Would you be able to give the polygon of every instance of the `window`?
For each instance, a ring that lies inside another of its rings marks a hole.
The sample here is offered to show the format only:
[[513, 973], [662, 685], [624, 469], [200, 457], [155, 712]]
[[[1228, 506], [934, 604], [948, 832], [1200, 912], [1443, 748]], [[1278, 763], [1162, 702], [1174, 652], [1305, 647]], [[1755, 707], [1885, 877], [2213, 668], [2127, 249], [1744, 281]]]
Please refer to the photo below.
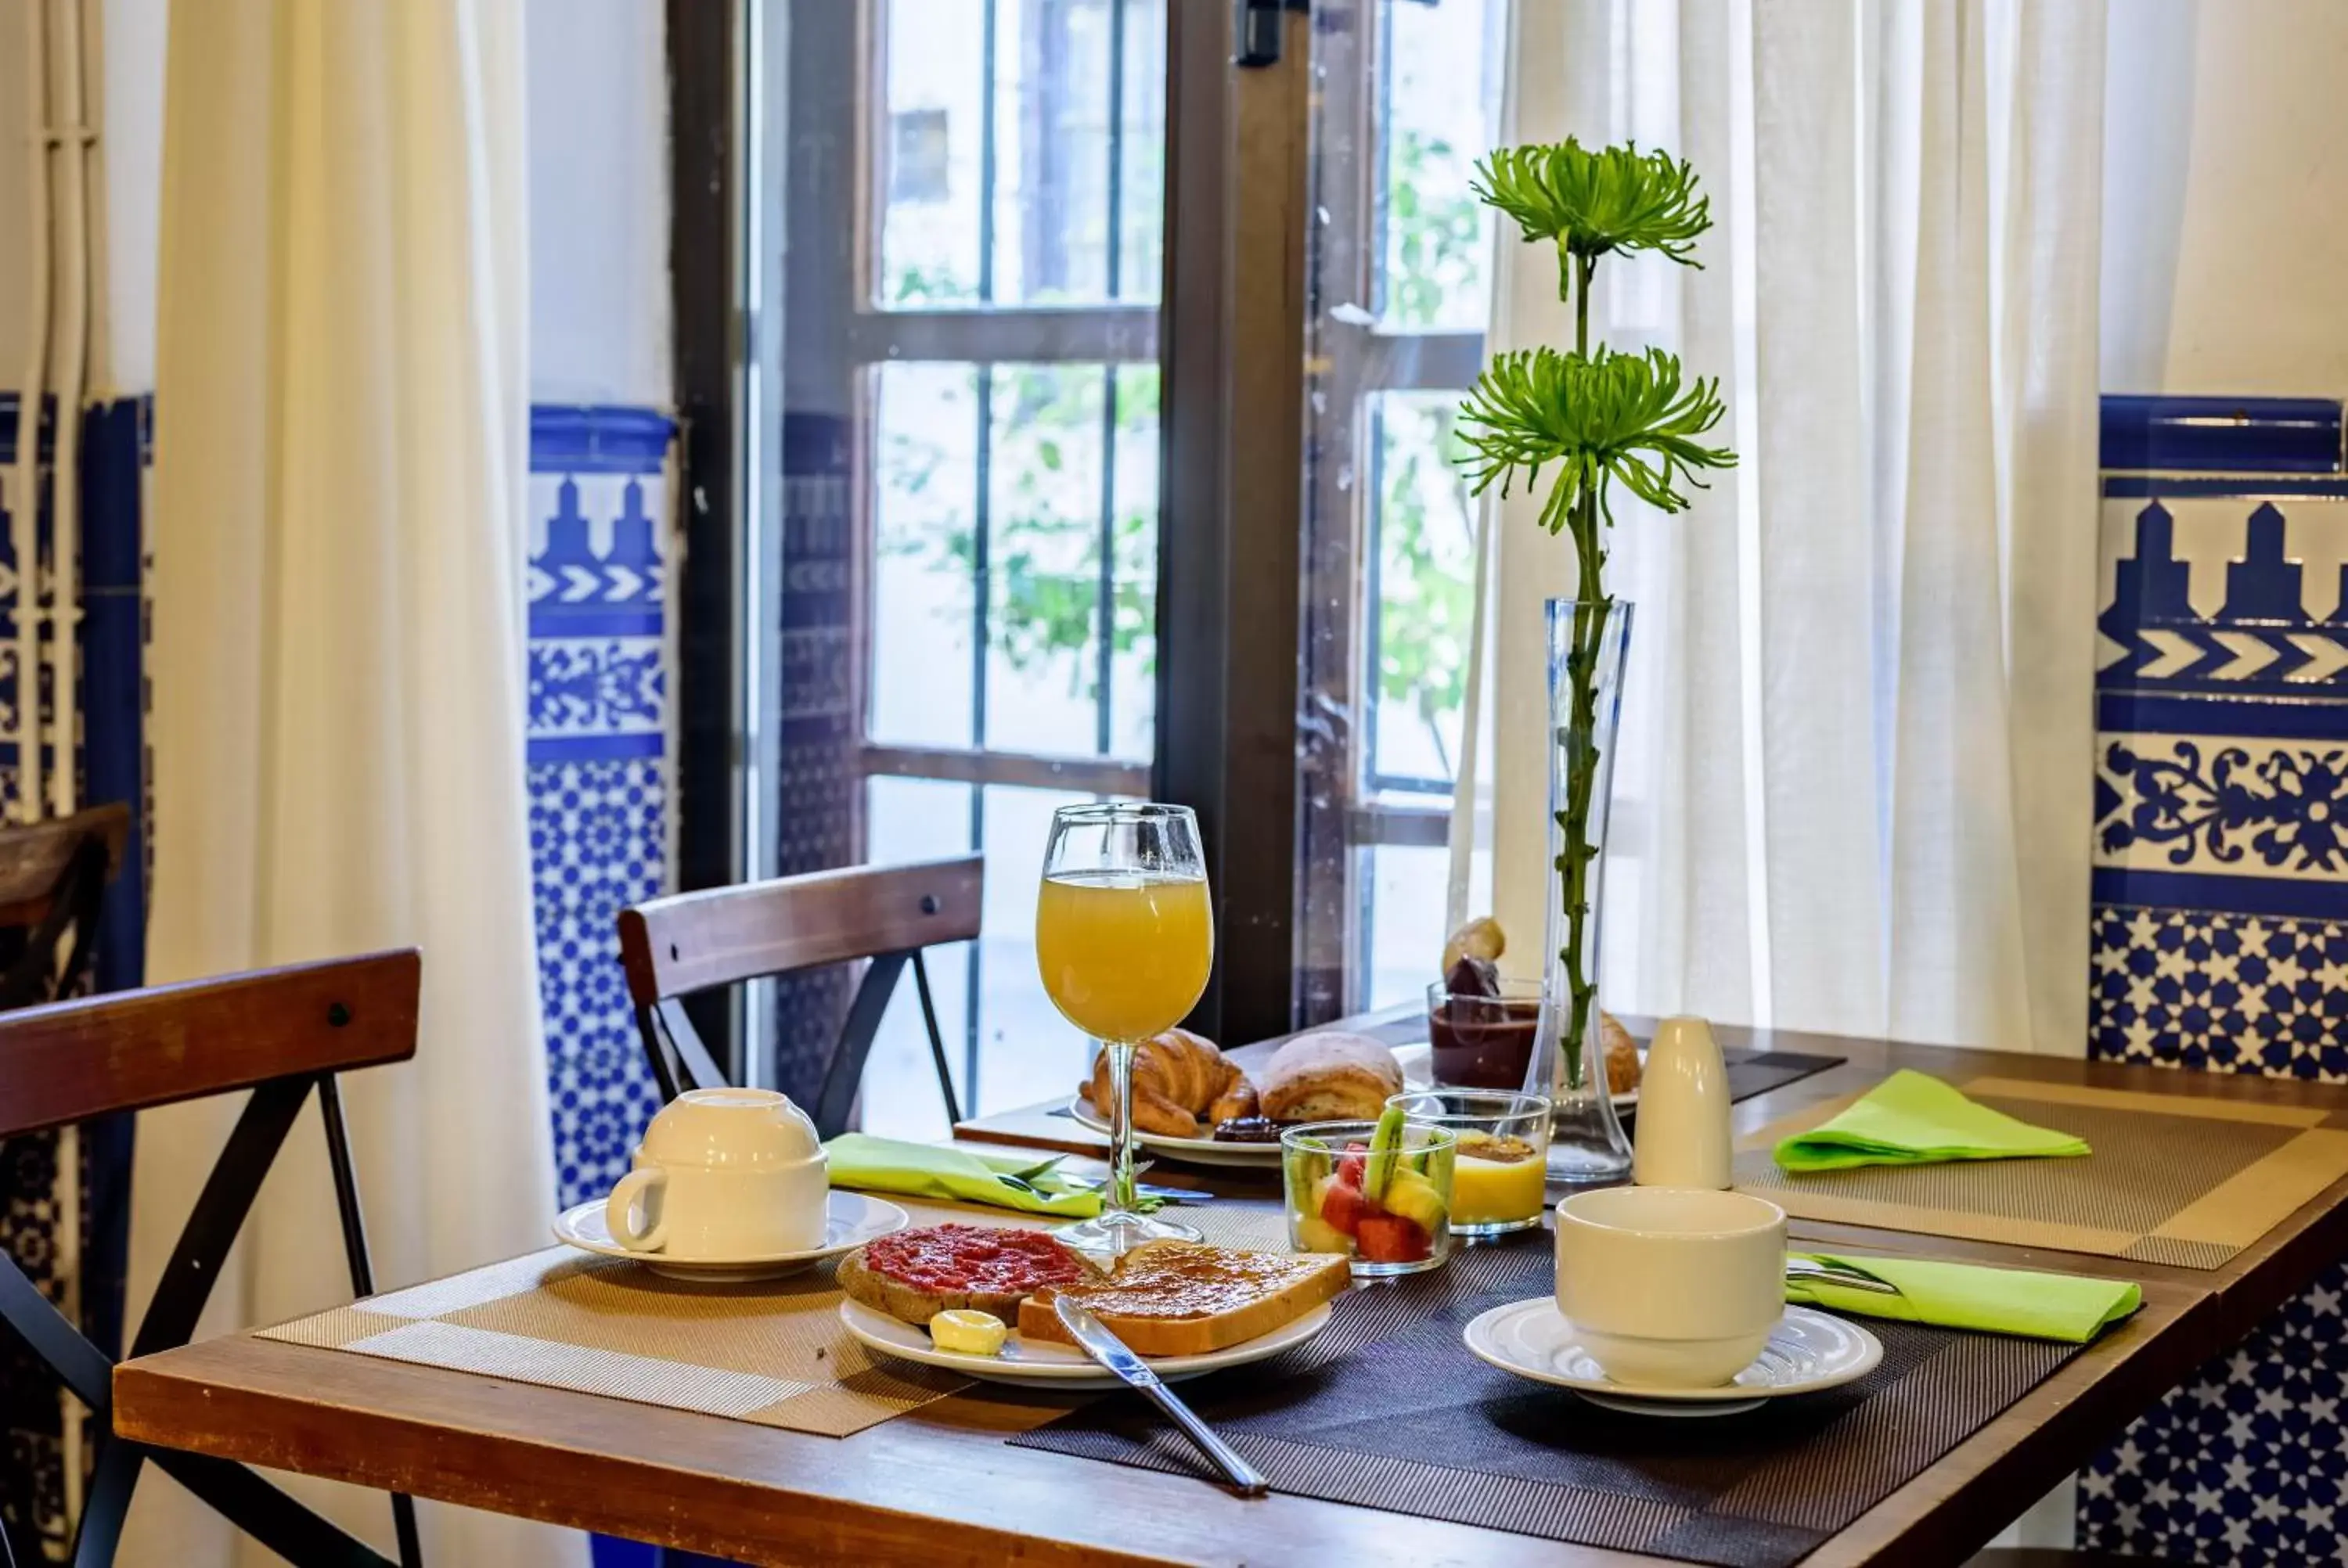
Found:
[[[1497, 97], [1504, 0], [1325, 0], [1283, 27], [1313, 57], [1250, 86], [1244, 69], [1184, 104], [1231, 118], [1212, 126], [1169, 123], [1169, 47], [1230, 70], [1226, 11], [1169, 9], [1169, 0], [777, 0], [758, 139], [775, 178], [750, 193], [757, 374], [743, 396], [779, 572], [746, 617], [758, 626], [752, 793], [773, 809], [743, 861], [760, 875], [981, 850], [988, 861], [985, 936], [968, 952], [937, 954], [932, 970], [964, 1108], [1000, 1109], [1064, 1091], [1084, 1072], [1086, 1048], [1045, 1000], [1032, 965], [1033, 889], [1051, 809], [1067, 801], [1150, 793], [1158, 743], [1160, 528], [1187, 550], [1201, 539], [1160, 518], [1160, 320], [1169, 145], [1212, 145], [1247, 113], [1255, 134], [1311, 119], [1311, 164], [1278, 201], [1221, 169], [1233, 278], [1244, 279], [1308, 227], [1310, 321], [1301, 363], [1257, 332], [1213, 349], [1226, 374], [1243, 358], [1255, 406], [1302, 411], [1298, 490], [1229, 520], [1228, 557], [1169, 579], [1178, 598], [1272, 559], [1301, 590], [1293, 927], [1248, 949], [1260, 972], [1295, 958], [1292, 989], [1252, 976], [1244, 1012], [1323, 1018], [1407, 997], [1427, 974], [1441, 935], [1447, 828], [1468, 665], [1474, 511], [1451, 462], [1454, 407], [1479, 367], [1491, 234], [1468, 186]], [[909, 994], [891, 1009], [866, 1081], [865, 1125], [909, 1136], [943, 1130], [917, 1007]], [[828, 1051], [847, 990], [839, 975], [786, 981], [757, 1056], [773, 1082], [801, 1083]], [[1218, 722], [1174, 669], [1170, 691], [1223, 736], [1226, 788], [1285, 723], [1287, 689]], [[1260, 924], [1289, 904], [1287, 885], [1251, 888]], [[1239, 868], [1284, 884], [1285, 843]]]
[[1476, 510], [1452, 459], [1455, 408], [1479, 370], [1489, 285], [1490, 220], [1471, 192], [1474, 162], [1496, 134], [1503, 0], [1355, 0], [1322, 9], [1314, 61], [1323, 89], [1315, 128], [1314, 200], [1327, 218], [1314, 231], [1308, 420], [1305, 766], [1311, 778], [1299, 873], [1304, 954], [1301, 1004], [1315, 1017], [1407, 1000], [1430, 978], [1443, 938], [1448, 811], [1460, 739], [1472, 619], [1472, 546]]
[[[1157, 310], [1163, 239], [1166, 0], [800, 0], [791, 5], [782, 264], [784, 547], [780, 854], [783, 870], [983, 851], [988, 862], [983, 937], [968, 951], [932, 954], [937, 1001], [965, 1109], [1009, 1107], [1068, 1091], [1086, 1069], [1086, 1046], [1044, 997], [1032, 954], [1035, 888], [1052, 810], [1070, 801], [1148, 794], [1153, 749], [1159, 439]], [[881, 1133], [935, 1136], [945, 1129], [918, 1009], [908, 986], [894, 1001], [867, 1072], [863, 1123]], [[837, 1009], [798, 1009], [823, 1021], [802, 1039], [787, 996], [776, 1044], [778, 1081], [791, 1083], [795, 1051], [826, 1045]]]

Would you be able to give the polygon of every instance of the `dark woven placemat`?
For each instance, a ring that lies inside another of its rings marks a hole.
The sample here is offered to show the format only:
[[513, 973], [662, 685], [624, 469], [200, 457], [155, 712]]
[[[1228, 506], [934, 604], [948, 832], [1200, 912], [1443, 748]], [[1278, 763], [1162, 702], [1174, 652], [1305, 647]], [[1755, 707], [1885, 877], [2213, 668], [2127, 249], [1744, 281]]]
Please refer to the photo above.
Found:
[[[1183, 1385], [1185, 1399], [1282, 1491], [1579, 1543], [1740, 1568], [1782, 1568], [1799, 1560], [2008, 1407], [2075, 1353], [2076, 1347], [1881, 1322], [1868, 1324], [1886, 1347], [1882, 1365], [1859, 1382], [1730, 1417], [1697, 1419], [1643, 1418], [1604, 1411], [1563, 1390], [1526, 1382], [1473, 1358], [1460, 1341], [1461, 1327], [1486, 1308], [1549, 1291], [1552, 1267], [1545, 1232], [1516, 1244], [1466, 1250], [1435, 1273], [1347, 1293], [1323, 1333], [1276, 1359]], [[1017, 1445], [1169, 1471], [1205, 1474], [1196, 1452], [1137, 1396], [1116, 1395], [1013, 1440]]]

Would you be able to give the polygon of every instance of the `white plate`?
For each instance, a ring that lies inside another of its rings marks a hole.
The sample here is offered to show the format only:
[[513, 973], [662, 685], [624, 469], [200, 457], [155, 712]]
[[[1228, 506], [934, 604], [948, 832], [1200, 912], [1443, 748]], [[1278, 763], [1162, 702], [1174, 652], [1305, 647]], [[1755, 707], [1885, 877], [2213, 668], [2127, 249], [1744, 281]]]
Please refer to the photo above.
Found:
[[1766, 1399], [1829, 1389], [1862, 1377], [1880, 1361], [1883, 1347], [1870, 1332], [1853, 1322], [1809, 1308], [1789, 1306], [1761, 1354], [1730, 1386], [1708, 1389], [1663, 1389], [1620, 1384], [1607, 1378], [1549, 1296], [1489, 1309], [1466, 1326], [1462, 1337], [1468, 1349], [1481, 1359], [1519, 1377], [1569, 1389], [1611, 1409], [1653, 1415], [1726, 1415], [1756, 1408]]
[[[1136, 1130], [1136, 1144], [1150, 1153], [1199, 1164], [1227, 1166], [1275, 1167], [1280, 1163], [1281, 1149], [1279, 1143], [1249, 1143], [1217, 1141], [1210, 1138], [1174, 1138]], [[1431, 1048], [1426, 1040], [1398, 1048], [1395, 1053], [1409, 1088], [1426, 1088], [1430, 1082]], [[1107, 1135], [1107, 1122], [1094, 1109], [1086, 1093], [1080, 1091], [1071, 1098], [1068, 1109], [1075, 1119], [1088, 1130]]]
[[[1181, 1138], [1160, 1135], [1136, 1129], [1136, 1144], [1151, 1153], [1198, 1164], [1248, 1167], [1276, 1167], [1280, 1162], [1279, 1143], [1250, 1143], [1217, 1141], [1210, 1138]], [[1397, 1046], [1394, 1053], [1405, 1075], [1406, 1089], [1425, 1089], [1432, 1084], [1430, 1043], [1423, 1040]], [[1068, 1108], [1075, 1120], [1087, 1130], [1106, 1135], [1107, 1122], [1094, 1110], [1088, 1095], [1081, 1091], [1072, 1097]], [[1633, 1108], [1639, 1100], [1637, 1089], [1612, 1097], [1617, 1110]]]
[[[1014, 1330], [997, 1357], [938, 1351], [926, 1330], [849, 1299], [838, 1307], [842, 1321], [853, 1337], [868, 1347], [891, 1356], [985, 1380], [1019, 1385], [1045, 1385], [1072, 1390], [1113, 1389], [1122, 1385], [1075, 1347], [1049, 1342], [1025, 1343]], [[1331, 1307], [1325, 1302], [1282, 1327], [1241, 1344], [1201, 1356], [1148, 1358], [1163, 1381], [1181, 1381], [1225, 1368], [1262, 1360], [1314, 1337], [1331, 1319]]]
[[558, 1240], [591, 1253], [638, 1262], [667, 1277], [711, 1283], [744, 1282], [786, 1276], [908, 1226], [910, 1218], [904, 1210], [892, 1203], [860, 1193], [835, 1190], [828, 1194], [828, 1228], [824, 1245], [813, 1249], [705, 1260], [683, 1259], [628, 1249], [613, 1239], [606, 1224], [604, 1201], [600, 1199], [568, 1209], [554, 1222], [553, 1232]]
[[[1135, 1143], [1147, 1153], [1200, 1164], [1221, 1166], [1277, 1167], [1282, 1157], [1278, 1143], [1252, 1143], [1216, 1141], [1210, 1138], [1179, 1138], [1159, 1135], [1136, 1129]], [[1081, 1091], [1072, 1097], [1068, 1108], [1075, 1120], [1088, 1130], [1106, 1136], [1107, 1124], [1095, 1111], [1087, 1095]]]

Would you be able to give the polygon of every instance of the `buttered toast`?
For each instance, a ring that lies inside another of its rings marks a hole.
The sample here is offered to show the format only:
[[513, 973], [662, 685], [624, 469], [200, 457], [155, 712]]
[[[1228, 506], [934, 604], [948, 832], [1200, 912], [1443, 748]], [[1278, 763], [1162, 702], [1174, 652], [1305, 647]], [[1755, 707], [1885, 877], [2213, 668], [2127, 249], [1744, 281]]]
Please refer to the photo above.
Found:
[[1148, 1358], [1207, 1354], [1258, 1337], [1283, 1327], [1341, 1294], [1351, 1281], [1348, 1259], [1335, 1255], [1259, 1253], [1179, 1241], [1147, 1243], [1122, 1256], [1107, 1279], [1037, 1289], [1020, 1304], [1017, 1325], [1023, 1339], [1069, 1342], [1056, 1315], [1054, 1300], [1062, 1290], [1073, 1295], [1138, 1354]]

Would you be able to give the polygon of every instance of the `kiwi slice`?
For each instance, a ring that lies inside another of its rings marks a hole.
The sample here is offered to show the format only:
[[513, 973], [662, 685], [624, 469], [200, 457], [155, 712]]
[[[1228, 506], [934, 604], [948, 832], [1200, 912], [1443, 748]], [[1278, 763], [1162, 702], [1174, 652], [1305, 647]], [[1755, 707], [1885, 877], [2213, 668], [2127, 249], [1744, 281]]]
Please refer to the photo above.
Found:
[[1392, 1177], [1406, 1120], [1403, 1107], [1389, 1106], [1385, 1109], [1375, 1129], [1365, 1162], [1363, 1188], [1365, 1197], [1373, 1202], [1379, 1201]]

